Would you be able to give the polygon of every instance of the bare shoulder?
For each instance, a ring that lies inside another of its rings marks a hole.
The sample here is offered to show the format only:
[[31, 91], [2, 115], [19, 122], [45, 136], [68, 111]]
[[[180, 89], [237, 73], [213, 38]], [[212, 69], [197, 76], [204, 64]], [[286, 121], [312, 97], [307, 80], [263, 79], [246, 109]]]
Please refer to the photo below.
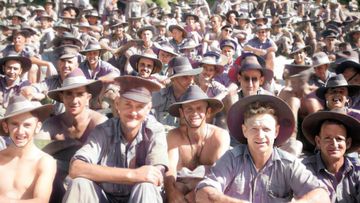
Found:
[[38, 161], [39, 165], [38, 166], [40, 170], [46, 169], [47, 170], [52, 169], [50, 170], [54, 170], [56, 167], [56, 162], [54, 158], [48, 154], [40, 150], [39, 151], [38, 153], [39, 157], [39, 163]]
[[181, 143], [182, 137], [181, 133], [181, 129], [179, 128], [175, 128], [173, 129], [168, 132], [167, 139], [168, 147], [171, 148], [177, 146], [179, 146]]
[[211, 141], [219, 144], [223, 143], [225, 144], [230, 142], [230, 136], [227, 130], [224, 129], [216, 126], [214, 125], [208, 124], [210, 128], [212, 133], [211, 134]]
[[102, 114], [93, 110], [90, 110], [89, 108], [90, 113], [91, 121], [94, 126], [98, 125], [106, 121], [108, 118]]

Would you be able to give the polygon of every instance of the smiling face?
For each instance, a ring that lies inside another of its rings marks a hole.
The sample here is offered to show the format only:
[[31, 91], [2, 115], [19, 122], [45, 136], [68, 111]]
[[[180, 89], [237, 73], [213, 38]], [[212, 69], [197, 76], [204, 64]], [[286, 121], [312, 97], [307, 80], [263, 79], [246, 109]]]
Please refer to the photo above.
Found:
[[324, 162], [332, 163], [341, 159], [343, 159], [343, 157], [346, 151], [351, 145], [351, 138], [347, 138], [347, 132], [345, 126], [339, 123], [325, 121], [322, 125], [320, 130], [319, 135], [315, 136], [315, 141], [318, 149], [319, 148], [320, 149], [322, 158], [326, 161]]
[[120, 96], [116, 98], [115, 103], [120, 119], [121, 123], [121, 127], [124, 132], [130, 131], [129, 130], [138, 128], [145, 119], [149, 112], [150, 112], [151, 106], [151, 102], [147, 103], [143, 103], [128, 99]]
[[137, 69], [140, 77], [144, 77], [145, 78], [150, 77], [151, 74], [154, 69], [154, 61], [150, 59], [146, 58], [140, 58], [137, 64]]
[[11, 81], [9, 82], [14, 82], [18, 79], [19, 79], [22, 73], [22, 69], [21, 64], [19, 61], [13, 60], [8, 60], [3, 67], [4, 72], [7, 80]]
[[78, 88], [67, 90], [63, 92], [62, 91], [61, 97], [65, 107], [67, 113], [74, 116], [78, 115], [82, 112], [83, 112], [85, 108], [89, 105], [89, 101], [91, 98], [91, 94], [88, 93], [86, 87], [78, 87]]
[[145, 42], [150, 42], [152, 40], [153, 36], [153, 35], [152, 31], [148, 30], [146, 30], [142, 32], [141, 35], [141, 39]]
[[76, 68], [78, 67], [78, 62], [76, 57], [72, 57], [72, 58], [59, 59], [58, 62], [57, 66], [59, 70], [59, 74], [62, 80], [64, 80], [66, 76], [70, 73]]
[[274, 142], [278, 134], [279, 130], [279, 126], [276, 120], [273, 115], [266, 113], [261, 114], [257, 114], [247, 118], [242, 126], [242, 128], [244, 135], [247, 140], [248, 146], [251, 153], [262, 154], [271, 154], [273, 148]]
[[40, 131], [41, 126], [41, 122], [39, 122], [38, 118], [34, 116], [30, 113], [25, 113], [18, 115], [7, 119], [7, 120], [2, 123], [2, 126], [5, 132], [9, 134], [13, 144], [17, 147], [24, 147], [33, 140], [33, 136]]
[[204, 77], [208, 79], [213, 79], [211, 78], [215, 77], [216, 73], [216, 69], [215, 65], [205, 64], [203, 64], [202, 67], [203, 67], [203, 71], [202, 73]]
[[347, 87], [339, 87], [335, 88], [330, 88], [326, 91], [325, 96], [326, 104], [329, 110], [333, 109], [346, 107], [345, 106], [348, 101], [349, 103], [348, 95], [348, 91]]
[[206, 123], [206, 116], [209, 112], [210, 114], [210, 109], [208, 107], [208, 103], [204, 101], [195, 101], [190, 103], [184, 104], [182, 106], [179, 110], [181, 118], [184, 118], [188, 127], [193, 128], [197, 128], [201, 126], [205, 121]]
[[89, 63], [91, 65], [96, 65], [99, 60], [100, 51], [90, 51], [86, 53], [86, 59]]

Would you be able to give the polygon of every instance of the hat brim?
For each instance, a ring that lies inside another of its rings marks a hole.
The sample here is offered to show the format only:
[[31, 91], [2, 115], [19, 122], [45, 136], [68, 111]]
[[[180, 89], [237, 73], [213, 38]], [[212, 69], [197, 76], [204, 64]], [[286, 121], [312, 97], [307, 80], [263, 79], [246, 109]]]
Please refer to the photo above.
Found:
[[358, 85], [338, 85], [340, 86], [326, 87], [319, 87], [316, 91], [315, 93], [317, 97], [323, 100], [325, 100], [325, 93], [326, 93], [328, 89], [333, 88], [347, 87], [348, 91], [348, 96], [350, 96], [350, 97], [354, 95], [356, 91], [358, 91], [360, 88], [360, 86]]
[[345, 60], [343, 61], [336, 66], [336, 64], [334, 68], [335, 68], [335, 72], [336, 74], [340, 74], [344, 72], [346, 68], [352, 67], [359, 70], [360, 68], [360, 63], [355, 62], [357, 61], [349, 60]]
[[55, 47], [59, 47], [60, 46], [62, 41], [65, 40], [70, 40], [74, 41], [76, 46], [81, 47], [82, 47], [82, 42], [78, 39], [74, 37], [59, 37], [55, 38], [52, 42], [52, 43]]
[[26, 57], [16, 56], [7, 56], [9, 57], [5, 57], [1, 59], [0, 60], [0, 73], [3, 74], [3, 70], [2, 67], [7, 61], [12, 60], [20, 61], [23, 72], [22, 70], [22, 73], [28, 72], [27, 71], [31, 68], [32, 64], [32, 63], [30, 59]]
[[179, 109], [181, 108], [183, 104], [186, 104], [198, 101], [203, 101], [208, 102], [209, 106], [210, 107], [212, 111], [211, 113], [214, 114], [214, 115], [222, 110], [224, 106], [222, 102], [220, 100], [213, 98], [208, 98], [206, 99], [197, 99], [189, 100], [182, 102], [177, 102], [171, 105], [170, 105], [168, 110], [169, 114], [175, 117], [180, 117]]
[[99, 51], [100, 53], [101, 54], [106, 51], [105, 49], [101, 48], [98, 48], [94, 49], [86, 49], [78, 52], [81, 53], [79, 54], [85, 55], [89, 52], [95, 51]]
[[307, 45], [301, 48], [299, 48], [295, 50], [290, 53], [289, 52], [289, 56], [291, 56], [295, 54], [296, 53], [297, 53], [302, 50], [305, 50], [305, 52], [309, 52], [311, 49], [311, 47]]
[[200, 74], [203, 70], [203, 68], [199, 67], [201, 68], [197, 68], [181, 72], [175, 74], [170, 76], [169, 79], [172, 79], [177, 77], [186, 76], [192, 76]]
[[[30, 112], [36, 112], [39, 117], [39, 119], [41, 122], [48, 118], [53, 111], [54, 109], [54, 105], [52, 104], [45, 104], [47, 105], [38, 106], [34, 106], [30, 108], [24, 108], [20, 110], [6, 116], [0, 119], [0, 123], [1, 123], [7, 119], [8, 119], [15, 116]], [[8, 134], [4, 131], [3, 127], [0, 127], [0, 135], [4, 135], [8, 136]]]
[[60, 95], [63, 91], [69, 90], [81, 87], [87, 87], [87, 91], [91, 94], [93, 98], [97, 97], [100, 93], [102, 89], [103, 86], [101, 81], [99, 80], [95, 80], [97, 81], [90, 81], [87, 83], [83, 83], [75, 84], [64, 87], [49, 91], [47, 96], [54, 100], [62, 103], [63, 102]]
[[163, 48], [160, 44], [155, 42], [154, 44], [155, 46], [155, 51], [158, 55], [160, 50], [165, 52], [168, 53], [169, 53], [175, 56], [179, 56], [179, 54], [173, 51], [166, 49]]
[[360, 136], [357, 135], [360, 131], [360, 126], [359, 121], [358, 121], [350, 116], [341, 113], [328, 111], [320, 111], [322, 112], [317, 112], [309, 115], [305, 118], [302, 124], [302, 131], [305, 137], [309, 142], [315, 146], [316, 145], [315, 140], [315, 136], [319, 133], [322, 123], [326, 120], [334, 120], [338, 121], [344, 125], [347, 129], [347, 137], [351, 137], [352, 138], [352, 142], [351, 146], [347, 151], [347, 152], [351, 152], [356, 150], [360, 145]]
[[140, 58], [144, 58], [152, 60], [154, 63], [154, 69], [153, 69], [151, 74], [159, 73], [161, 71], [162, 67], [162, 63], [159, 59], [150, 57], [146, 55], [140, 55], [134, 54], [136, 55], [132, 55], [129, 59], [130, 64], [134, 70], [138, 71], [137, 64], [140, 59]]
[[274, 96], [266, 95], [256, 95], [252, 96], [249, 96], [242, 99], [233, 104], [228, 112], [227, 121], [228, 126], [231, 137], [232, 136], [241, 143], [246, 144], [247, 140], [244, 135], [242, 130], [242, 126], [244, 123], [244, 112], [248, 109], [249, 105], [255, 102], [265, 103], [265, 104], [270, 106], [275, 109], [275, 113], [278, 119], [278, 125], [280, 126], [279, 133], [274, 143], [275, 146], [281, 146], [292, 134], [295, 128], [295, 118], [290, 108], [286, 102], [279, 98]]
[[177, 29], [181, 31], [183, 33], [183, 37], [186, 38], [188, 34], [187, 32], [182, 26], [178, 25], [174, 24], [176, 25], [171, 25], [169, 26], [169, 30], [171, 33], [173, 29]]
[[[120, 84], [120, 92], [122, 87], [123, 86], [127, 86], [125, 85], [133, 84], [133, 87], [144, 87], [147, 89], [151, 92], [153, 92], [160, 91], [161, 87], [159, 83], [143, 78], [136, 76], [121, 76], [114, 79], [114, 80], [119, 86]], [[151, 98], [149, 98], [146, 96], [142, 96], [138, 94], [127, 93], [126, 92], [121, 94], [121, 96], [141, 103], [146, 103], [151, 102]]]

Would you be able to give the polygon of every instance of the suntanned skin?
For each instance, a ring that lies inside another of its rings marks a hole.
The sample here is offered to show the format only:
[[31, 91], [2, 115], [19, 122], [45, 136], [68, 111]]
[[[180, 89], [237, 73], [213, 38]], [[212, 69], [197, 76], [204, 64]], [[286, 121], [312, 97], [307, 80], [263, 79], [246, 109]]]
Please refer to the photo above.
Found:
[[[80, 140], [83, 136], [87, 136], [90, 132], [90, 131], [96, 127], [96, 125], [100, 124], [107, 120], [105, 116], [97, 112], [90, 109], [86, 108], [86, 106], [90, 99], [92, 95], [87, 92], [86, 87], [77, 87], [79, 88], [72, 89], [65, 91], [61, 94], [62, 99], [65, 106], [66, 110], [65, 112], [48, 120], [52, 125], [56, 125], [56, 129], [58, 129], [58, 133], [56, 135], [52, 135], [53, 139], [58, 140], [63, 140], [69, 138]], [[51, 139], [50, 135], [46, 135], [46, 133], [41, 133], [41, 135], [38, 135], [37, 138], [46, 139]]]
[[185, 182], [176, 182], [177, 172], [184, 167], [192, 170], [201, 165], [210, 166], [214, 164], [216, 160], [222, 156], [229, 147], [230, 139], [226, 131], [216, 126], [206, 123], [206, 116], [211, 113], [211, 108], [207, 108], [208, 104], [204, 101], [196, 101], [188, 104], [183, 104], [183, 107], [179, 110], [181, 117], [185, 119], [186, 125], [174, 129], [170, 131], [167, 137], [169, 162], [169, 170], [166, 174], [165, 183], [165, 187], [169, 202], [194, 202], [194, 189], [196, 185], [201, 179], [199, 178], [189, 180]]
[[[95, 182], [106, 182], [122, 184], [134, 184], [144, 182], [148, 182], [158, 186], [162, 185], [163, 181], [163, 176], [161, 171], [165, 168], [162, 166], [155, 166], [147, 165], [137, 168], [121, 168], [104, 166], [87, 163], [80, 160], [76, 160], [71, 163], [69, 174], [71, 178], [81, 177], [86, 178]], [[121, 128], [125, 138], [129, 142], [133, 141], [137, 135], [142, 123], [150, 111], [152, 105], [151, 102], [145, 104], [121, 97], [117, 97], [115, 101], [116, 108], [119, 114], [121, 121]]]
[[10, 118], [3, 122], [4, 131], [10, 134], [10, 136], [13, 141], [8, 148], [0, 152], [0, 202], [48, 202], [49, 200], [52, 189], [52, 182], [53, 182], [56, 170], [56, 163], [54, 159], [36, 147], [33, 142], [33, 135], [40, 130], [41, 124], [36, 117], [29, 113], [25, 113]]
[[[245, 137], [247, 139], [249, 151], [254, 163], [254, 165], [257, 171], [261, 170], [265, 165], [270, 158], [273, 151], [274, 142], [279, 132], [279, 126], [273, 115], [265, 113], [266, 114], [257, 114], [245, 119], [242, 129]], [[209, 186], [197, 190], [196, 197], [196, 202], [232, 202], [236, 203], [249, 202], [247, 201], [239, 200], [223, 194], [223, 193]], [[325, 197], [329, 197], [325, 189], [319, 188], [320, 189], [315, 189], [296, 199], [294, 199], [290, 202], [321, 202], [323, 203], [331, 201]]]

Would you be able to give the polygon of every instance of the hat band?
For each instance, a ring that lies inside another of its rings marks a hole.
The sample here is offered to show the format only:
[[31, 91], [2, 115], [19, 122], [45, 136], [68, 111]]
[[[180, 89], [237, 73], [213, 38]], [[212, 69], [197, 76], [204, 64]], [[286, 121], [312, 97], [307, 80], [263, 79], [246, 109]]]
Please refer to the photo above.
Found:
[[62, 87], [65, 87], [70, 86], [76, 84], [84, 84], [84, 85], [90, 82], [88, 81], [90, 80], [85, 79], [87, 78], [83, 76], [76, 76], [74, 77], [69, 77], [64, 79]]

